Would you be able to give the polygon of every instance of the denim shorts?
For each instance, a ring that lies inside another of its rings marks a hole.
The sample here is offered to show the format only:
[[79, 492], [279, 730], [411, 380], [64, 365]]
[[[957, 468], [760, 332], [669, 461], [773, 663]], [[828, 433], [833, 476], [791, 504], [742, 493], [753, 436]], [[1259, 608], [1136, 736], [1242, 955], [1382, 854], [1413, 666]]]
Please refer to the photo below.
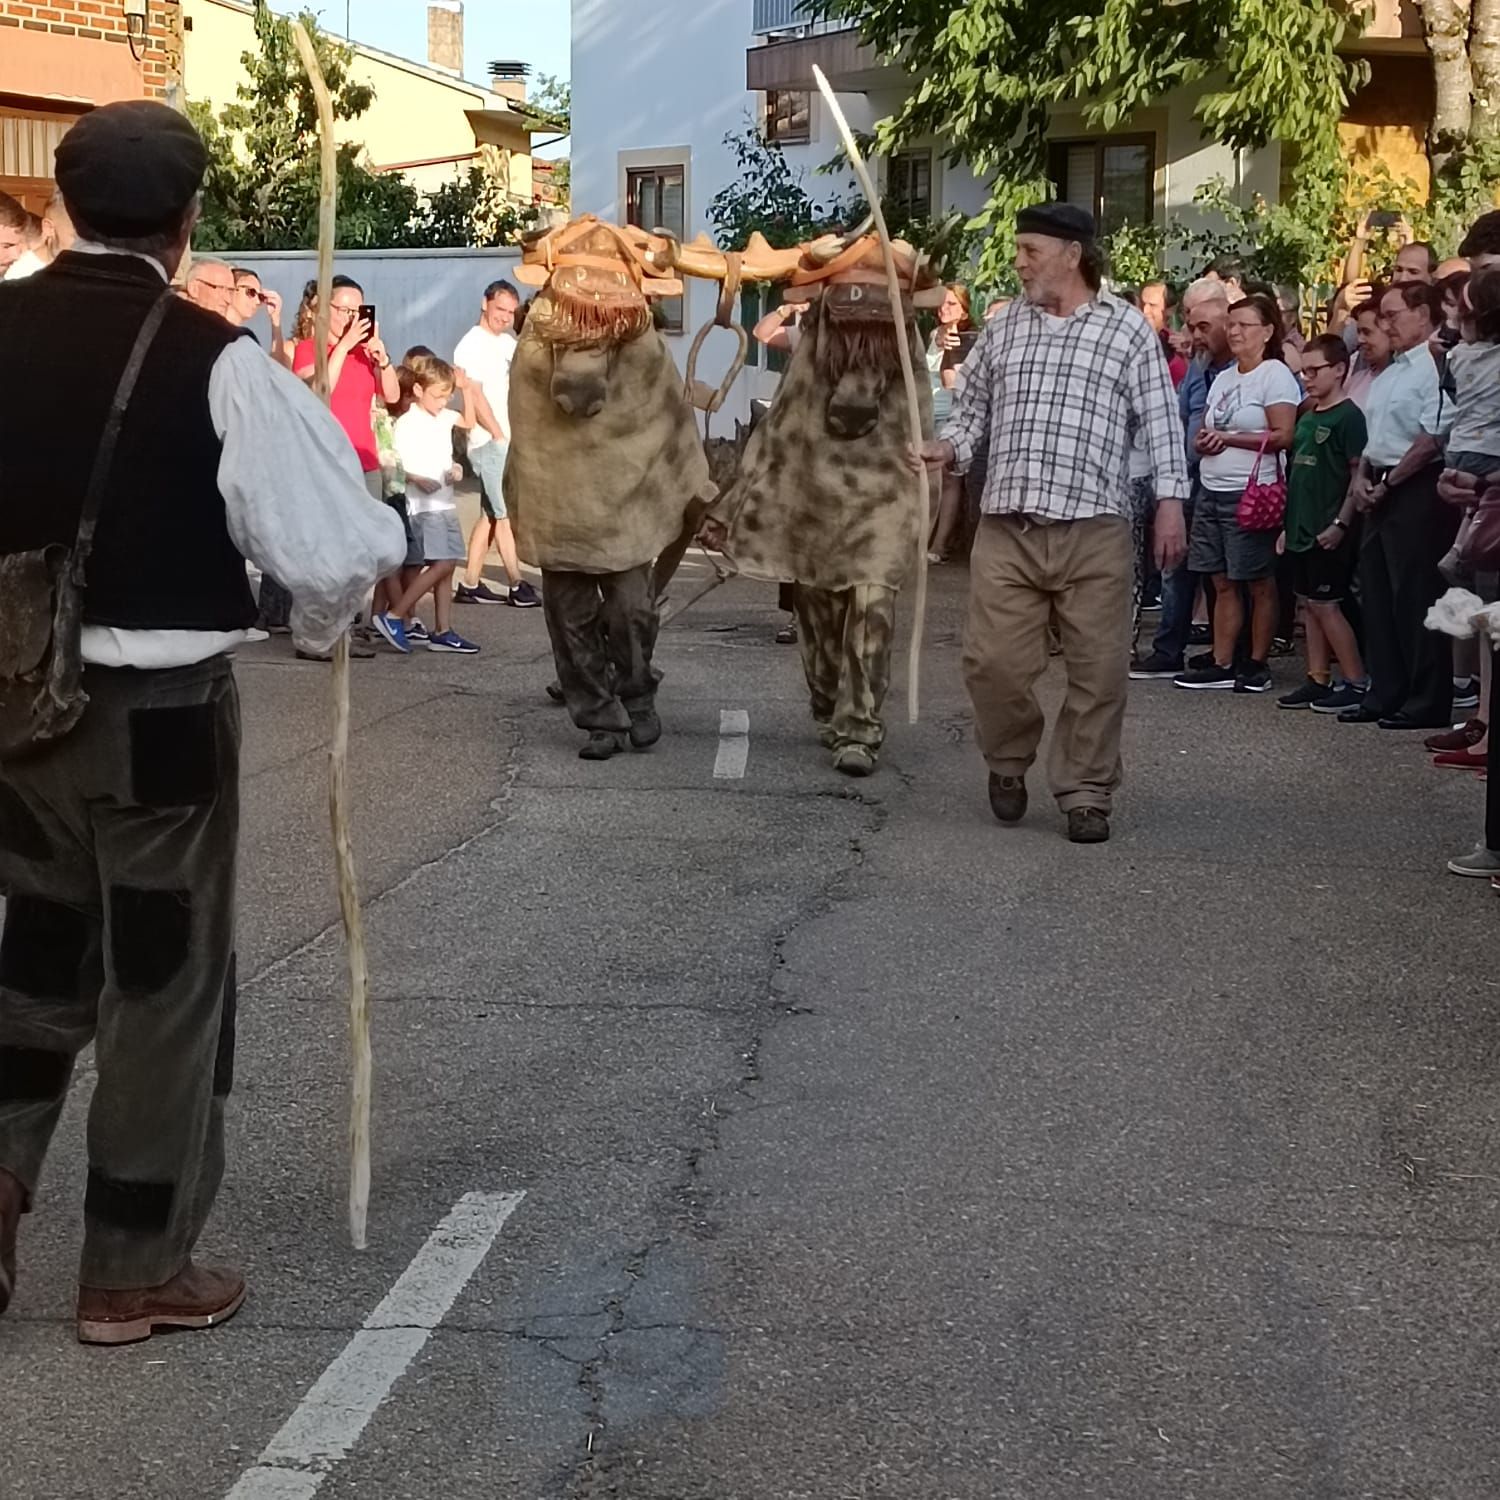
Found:
[[1200, 489], [1194, 511], [1188, 555], [1188, 569], [1193, 573], [1226, 577], [1232, 582], [1251, 582], [1271, 576], [1275, 572], [1277, 530], [1250, 532], [1240, 528], [1235, 518], [1243, 491], [1228, 492]]
[[502, 491], [502, 480], [509, 445], [493, 439], [476, 449], [471, 449], [468, 455], [470, 464], [481, 485], [481, 507], [484, 514], [490, 520], [506, 519], [507, 513]]

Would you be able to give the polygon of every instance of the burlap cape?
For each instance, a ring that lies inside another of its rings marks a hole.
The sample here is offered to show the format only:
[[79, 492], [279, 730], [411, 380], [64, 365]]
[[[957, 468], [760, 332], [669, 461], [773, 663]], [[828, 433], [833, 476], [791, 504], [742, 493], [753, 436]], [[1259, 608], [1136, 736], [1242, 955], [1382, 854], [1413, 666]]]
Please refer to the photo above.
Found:
[[[716, 500], [711, 513], [728, 528], [723, 552], [734, 570], [746, 576], [836, 590], [867, 584], [900, 589], [915, 560], [918, 529], [926, 522], [914, 503], [916, 480], [904, 462], [909, 440], [904, 386], [899, 374], [886, 385], [875, 430], [862, 438], [841, 439], [828, 432], [823, 418], [831, 391], [817, 375], [818, 316], [809, 315], [768, 414], [749, 438], [736, 482]], [[924, 436], [932, 431], [931, 391], [919, 347], [914, 347]]]
[[542, 569], [591, 573], [619, 572], [653, 561], [682, 531], [688, 507], [716, 496], [693, 412], [685, 396], [682, 377], [661, 335], [653, 329], [618, 346], [613, 358], [605, 407], [591, 419], [568, 416], [551, 399], [552, 347], [527, 327], [520, 340], [511, 370], [508, 412], [512, 438], [502, 483], [521, 558]]

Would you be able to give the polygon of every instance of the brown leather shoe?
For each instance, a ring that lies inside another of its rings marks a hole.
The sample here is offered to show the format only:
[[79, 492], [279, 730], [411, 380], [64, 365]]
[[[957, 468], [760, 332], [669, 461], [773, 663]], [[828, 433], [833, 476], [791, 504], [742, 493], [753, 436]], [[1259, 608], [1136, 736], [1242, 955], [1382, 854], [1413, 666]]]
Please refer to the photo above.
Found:
[[26, 1192], [19, 1180], [6, 1169], [0, 1169], [0, 1314], [5, 1311], [13, 1294], [16, 1276], [16, 1255], [18, 1227], [26, 1203]]
[[162, 1328], [205, 1329], [226, 1321], [241, 1307], [247, 1293], [243, 1277], [233, 1270], [194, 1265], [190, 1260], [181, 1272], [160, 1287], [144, 1289], [112, 1290], [80, 1286], [77, 1313], [78, 1340], [83, 1343], [113, 1345], [143, 1341]]

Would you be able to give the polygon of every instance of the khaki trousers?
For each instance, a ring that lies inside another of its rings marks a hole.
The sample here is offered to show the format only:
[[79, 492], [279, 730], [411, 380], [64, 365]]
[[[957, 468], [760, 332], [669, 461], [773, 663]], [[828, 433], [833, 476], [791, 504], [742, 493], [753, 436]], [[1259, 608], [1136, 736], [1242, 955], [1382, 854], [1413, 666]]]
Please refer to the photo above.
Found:
[[983, 517], [971, 556], [971, 593], [963, 656], [966, 683], [975, 714], [978, 744], [992, 773], [1023, 776], [1034, 761], [1045, 720], [1034, 690], [1048, 663], [1048, 621], [1056, 622], [1069, 686], [1052, 737], [1048, 768], [1050, 788], [1063, 812], [1086, 806], [1110, 811], [1112, 794], [1122, 779], [1120, 743], [1128, 683], [1128, 628], [1132, 597], [1133, 564], [1129, 521], [1118, 516], [1042, 525], [1015, 515]]

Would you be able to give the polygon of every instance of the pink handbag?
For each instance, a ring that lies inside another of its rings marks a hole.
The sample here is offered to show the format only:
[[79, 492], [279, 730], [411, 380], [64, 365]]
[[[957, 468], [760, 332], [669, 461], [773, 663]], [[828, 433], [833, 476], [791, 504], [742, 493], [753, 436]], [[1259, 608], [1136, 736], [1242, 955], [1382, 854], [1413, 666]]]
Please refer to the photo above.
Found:
[[1283, 526], [1287, 496], [1287, 484], [1283, 473], [1280, 453], [1274, 454], [1276, 477], [1270, 483], [1260, 481], [1260, 465], [1271, 433], [1268, 427], [1257, 450], [1251, 477], [1237, 506], [1236, 523], [1242, 531], [1257, 532], [1278, 530]]

